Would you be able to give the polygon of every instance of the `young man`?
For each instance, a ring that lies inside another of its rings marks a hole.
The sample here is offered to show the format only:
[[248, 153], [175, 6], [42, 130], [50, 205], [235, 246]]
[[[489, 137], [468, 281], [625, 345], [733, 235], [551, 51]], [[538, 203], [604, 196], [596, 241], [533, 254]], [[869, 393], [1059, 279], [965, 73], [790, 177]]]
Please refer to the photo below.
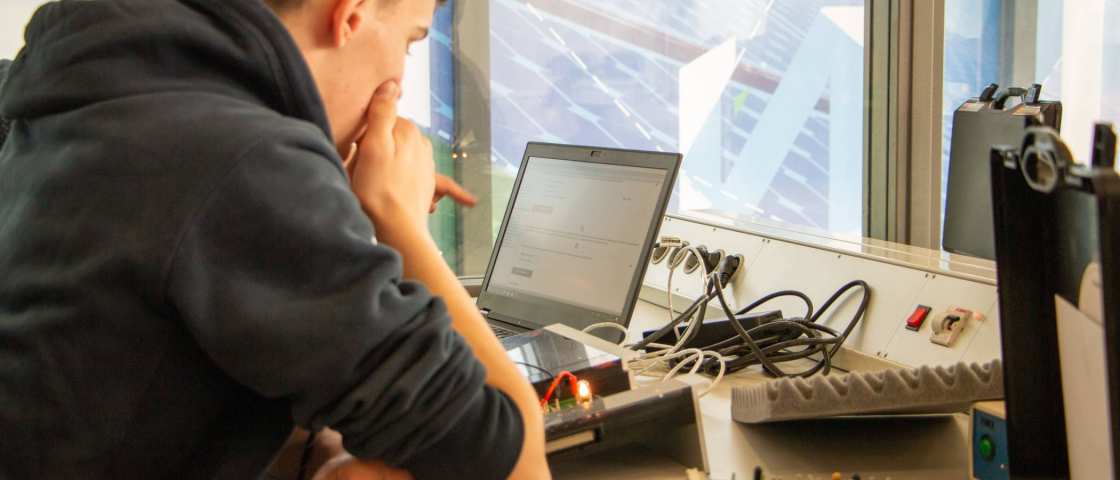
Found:
[[[10, 134], [0, 153], [0, 434], [0, 478], [256, 478], [295, 426], [336, 429], [350, 455], [328, 463], [318, 478], [545, 478], [543, 428], [534, 393], [516, 370], [437, 251], [424, 222], [437, 189], [429, 143], [395, 112], [406, 49], [426, 35], [437, 0], [193, 0], [102, 0], [48, 4], [35, 15], [26, 29], [26, 46], [0, 82], [0, 116], [12, 120]], [[441, 194], [455, 187], [441, 178]]]

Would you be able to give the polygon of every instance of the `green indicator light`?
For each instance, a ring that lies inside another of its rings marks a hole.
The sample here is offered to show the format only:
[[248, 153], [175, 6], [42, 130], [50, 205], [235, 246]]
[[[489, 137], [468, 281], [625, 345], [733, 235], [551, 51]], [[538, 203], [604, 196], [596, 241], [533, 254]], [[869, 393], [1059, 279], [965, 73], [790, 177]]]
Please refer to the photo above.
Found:
[[978, 448], [978, 452], [983, 459], [990, 461], [995, 457], [995, 447], [994, 443], [990, 437], [984, 434], [979, 441]]

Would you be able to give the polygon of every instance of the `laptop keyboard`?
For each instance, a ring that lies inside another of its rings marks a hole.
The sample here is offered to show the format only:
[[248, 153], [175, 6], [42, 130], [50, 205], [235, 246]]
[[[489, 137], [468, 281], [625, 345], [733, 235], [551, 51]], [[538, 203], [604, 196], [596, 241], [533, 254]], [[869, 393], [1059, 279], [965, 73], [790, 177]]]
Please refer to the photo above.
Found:
[[498, 339], [502, 339], [513, 336], [519, 335], [519, 333], [503, 327], [493, 324], [489, 324], [492, 330]]

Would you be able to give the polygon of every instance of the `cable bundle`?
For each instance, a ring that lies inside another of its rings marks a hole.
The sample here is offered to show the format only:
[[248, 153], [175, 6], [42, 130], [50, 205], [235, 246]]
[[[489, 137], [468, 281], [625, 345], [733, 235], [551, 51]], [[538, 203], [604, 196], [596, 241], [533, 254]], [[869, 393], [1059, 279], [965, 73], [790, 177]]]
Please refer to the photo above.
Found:
[[[629, 363], [628, 368], [637, 375], [645, 375], [658, 368], [668, 370], [661, 378], [666, 382], [688, 367], [688, 373], [699, 373], [703, 366], [711, 365], [711, 374], [715, 377], [709, 387], [700, 393], [702, 397], [718, 384], [725, 372], [724, 364], [725, 360], [717, 351], [684, 347], [697, 331], [701, 322], [689, 322], [685, 332], [679, 336], [674, 344], [653, 343], [671, 332], [676, 326], [696, 312], [699, 301], [695, 303], [683, 315], [673, 318], [672, 293], [673, 275], [682, 264], [696, 262], [695, 268], [703, 268], [705, 273], [701, 279], [703, 286], [702, 291], [711, 291], [712, 281], [719, 281], [720, 270], [732, 259], [741, 260], [735, 257], [721, 258], [716, 264], [712, 255], [702, 248], [688, 246], [686, 242], [677, 241], [667, 245], [664, 241], [656, 246], [655, 250], [673, 248], [673, 253], [668, 255], [670, 271], [668, 281], [670, 322], [656, 334], [637, 344], [627, 346], [637, 351], [646, 350], [643, 354]], [[601, 328], [612, 328], [627, 332], [624, 327], [613, 323], [602, 323], [589, 326], [583, 330], [587, 332]], [[726, 283], [726, 278], [721, 284]]]
[[[733, 357], [727, 363], [727, 370], [735, 371], [760, 363], [768, 373], [780, 377], [807, 377], [818, 373], [829, 374], [833, 358], [864, 315], [870, 300], [871, 290], [867, 283], [861, 280], [855, 280], [845, 285], [835, 292], [818, 311], [814, 312], [811, 301], [805, 294], [795, 291], [783, 291], [770, 294], [736, 312], [732, 312], [721, 289], [716, 289], [716, 296], [737, 335], [721, 342], [703, 348], [714, 350], [727, 357]], [[768, 322], [748, 330], [743, 327], [736, 317], [750, 312], [771, 300], [787, 296], [792, 296], [803, 300], [806, 306], [806, 317]], [[859, 307], [841, 333], [817, 322], [844, 294], [855, 288], [860, 288], [862, 292]], [[814, 366], [799, 372], [787, 372], [778, 367], [778, 363], [817, 357]]]
[[[687, 368], [690, 373], [703, 373], [714, 376], [712, 383], [701, 395], [706, 394], [728, 373], [759, 364], [766, 372], [779, 377], [806, 377], [819, 373], [826, 374], [831, 371], [833, 358], [867, 311], [872, 289], [862, 279], [849, 282], [829, 297], [819, 310], [815, 310], [811, 299], [804, 293], [792, 290], [771, 293], [736, 311], [730, 306], [725, 293], [732, 269], [727, 263], [732, 257], [723, 258], [714, 266], [709, 252], [678, 241], [669, 246], [676, 250], [669, 256], [669, 322], [651, 335], [627, 347], [644, 353], [629, 365], [631, 370], [640, 375], [659, 367], [669, 370], [662, 378], [666, 381]], [[674, 316], [672, 305], [672, 279], [677, 268], [696, 259], [705, 271], [702, 277], [702, 295], [691, 303], [680, 315]], [[805, 307], [804, 317], [765, 321], [749, 328], [741, 323], [739, 318], [783, 296], [800, 299]], [[717, 342], [697, 348], [684, 348], [696, 339], [702, 329], [709, 302], [716, 300], [736, 334]], [[862, 293], [858, 309], [842, 331], [838, 331], [818, 322], [846, 293], [858, 288]], [[803, 359], [816, 360], [813, 366], [798, 372], [786, 372], [778, 364]], [[601, 328], [623, 328], [616, 324], [598, 324], [588, 327], [585, 331]], [[658, 343], [672, 334], [677, 336], [674, 343]]]

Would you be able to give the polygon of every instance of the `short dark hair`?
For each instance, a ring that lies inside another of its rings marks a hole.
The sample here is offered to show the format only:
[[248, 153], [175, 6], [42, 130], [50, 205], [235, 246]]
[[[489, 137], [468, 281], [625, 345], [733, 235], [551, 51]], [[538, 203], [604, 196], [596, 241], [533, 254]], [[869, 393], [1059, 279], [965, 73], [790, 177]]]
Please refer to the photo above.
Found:
[[[301, 6], [306, 0], [264, 0], [266, 4], [276, 11], [283, 11]], [[447, 0], [437, 0], [437, 7], [445, 4]], [[394, 2], [399, 0], [390, 0]]]

